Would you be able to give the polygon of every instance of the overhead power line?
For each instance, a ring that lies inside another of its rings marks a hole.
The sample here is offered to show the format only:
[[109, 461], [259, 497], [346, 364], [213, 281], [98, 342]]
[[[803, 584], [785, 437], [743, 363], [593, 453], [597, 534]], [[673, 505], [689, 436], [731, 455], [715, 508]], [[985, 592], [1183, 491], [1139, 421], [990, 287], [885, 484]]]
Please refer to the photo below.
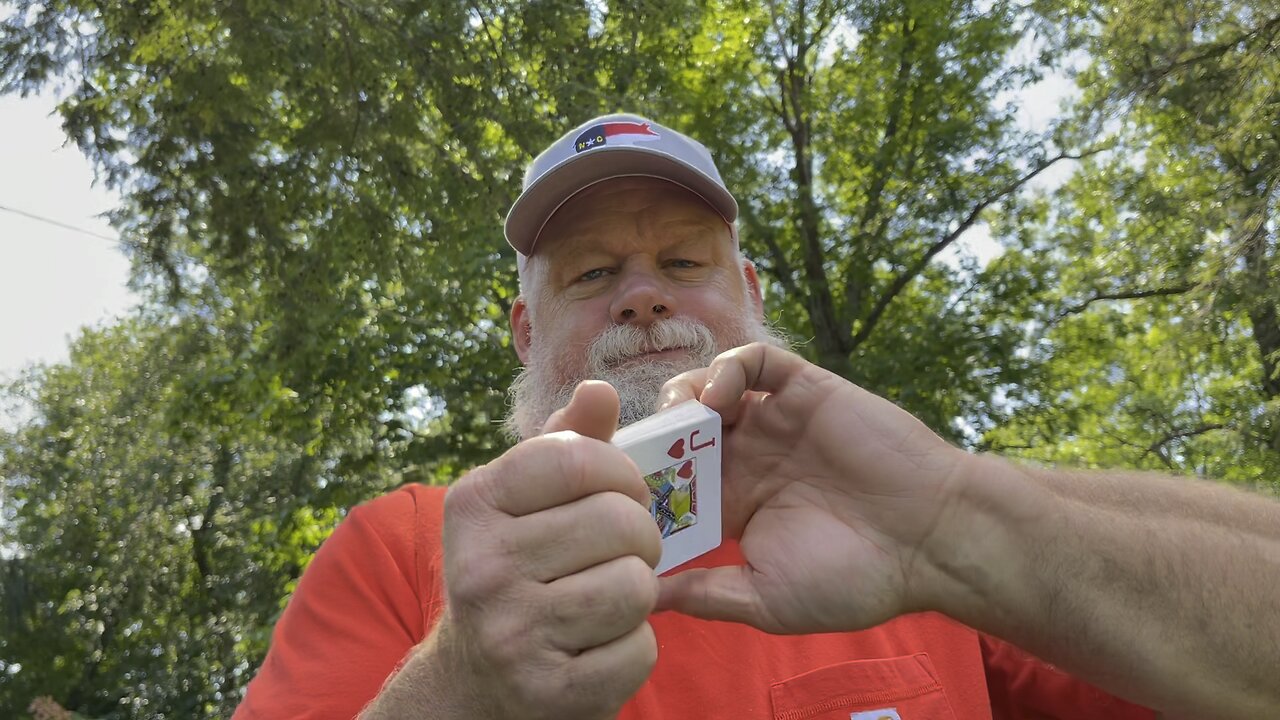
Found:
[[6, 211], [49, 224], [102, 239], [120, 245], [119, 239], [74, 226], [57, 220], [10, 207], [0, 204], [0, 210]]

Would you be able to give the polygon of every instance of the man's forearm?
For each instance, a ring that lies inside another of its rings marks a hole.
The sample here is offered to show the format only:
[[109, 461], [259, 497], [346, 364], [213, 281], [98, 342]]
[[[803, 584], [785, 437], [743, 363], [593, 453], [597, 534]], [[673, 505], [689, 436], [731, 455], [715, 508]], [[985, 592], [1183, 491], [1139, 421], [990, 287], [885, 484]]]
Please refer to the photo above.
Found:
[[1115, 693], [1158, 710], [1200, 717], [1264, 717], [1280, 713], [1280, 690], [1274, 674], [1280, 660], [1280, 503], [1207, 482], [1123, 473], [1062, 473], [1021, 467], [994, 457], [975, 457], [955, 506], [948, 511], [925, 555], [938, 571], [928, 603], [965, 623], [1009, 641]]

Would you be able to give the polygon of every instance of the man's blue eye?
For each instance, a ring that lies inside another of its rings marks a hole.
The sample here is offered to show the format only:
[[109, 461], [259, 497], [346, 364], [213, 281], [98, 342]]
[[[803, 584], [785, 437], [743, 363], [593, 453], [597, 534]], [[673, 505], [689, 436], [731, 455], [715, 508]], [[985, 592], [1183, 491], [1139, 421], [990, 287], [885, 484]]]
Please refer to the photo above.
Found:
[[680, 259], [670, 261], [669, 266], [684, 269], [697, 267], [698, 263], [692, 260]]
[[608, 272], [605, 268], [597, 268], [584, 273], [579, 277], [579, 281], [589, 281], [601, 278]]

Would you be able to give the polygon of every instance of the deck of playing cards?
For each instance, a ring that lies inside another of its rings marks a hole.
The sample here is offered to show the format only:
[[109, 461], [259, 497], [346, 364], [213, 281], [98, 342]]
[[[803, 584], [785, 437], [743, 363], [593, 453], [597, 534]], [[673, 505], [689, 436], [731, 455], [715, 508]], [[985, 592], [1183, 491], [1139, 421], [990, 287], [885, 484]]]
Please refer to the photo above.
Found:
[[650, 511], [662, 534], [662, 557], [654, 572], [661, 573], [718, 547], [721, 542], [721, 419], [717, 413], [696, 401], [687, 401], [660, 412], [618, 431], [612, 442], [627, 453], [645, 476], [651, 495]]

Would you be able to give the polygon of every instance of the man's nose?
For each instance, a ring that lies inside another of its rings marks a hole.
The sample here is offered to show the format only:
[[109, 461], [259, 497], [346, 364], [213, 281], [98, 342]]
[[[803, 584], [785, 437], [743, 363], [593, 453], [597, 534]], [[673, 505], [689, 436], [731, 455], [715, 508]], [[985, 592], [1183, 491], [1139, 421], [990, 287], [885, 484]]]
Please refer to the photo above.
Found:
[[610, 308], [613, 320], [619, 324], [632, 323], [647, 325], [657, 320], [671, 317], [675, 311], [675, 300], [666, 282], [661, 278], [647, 271], [626, 271]]

